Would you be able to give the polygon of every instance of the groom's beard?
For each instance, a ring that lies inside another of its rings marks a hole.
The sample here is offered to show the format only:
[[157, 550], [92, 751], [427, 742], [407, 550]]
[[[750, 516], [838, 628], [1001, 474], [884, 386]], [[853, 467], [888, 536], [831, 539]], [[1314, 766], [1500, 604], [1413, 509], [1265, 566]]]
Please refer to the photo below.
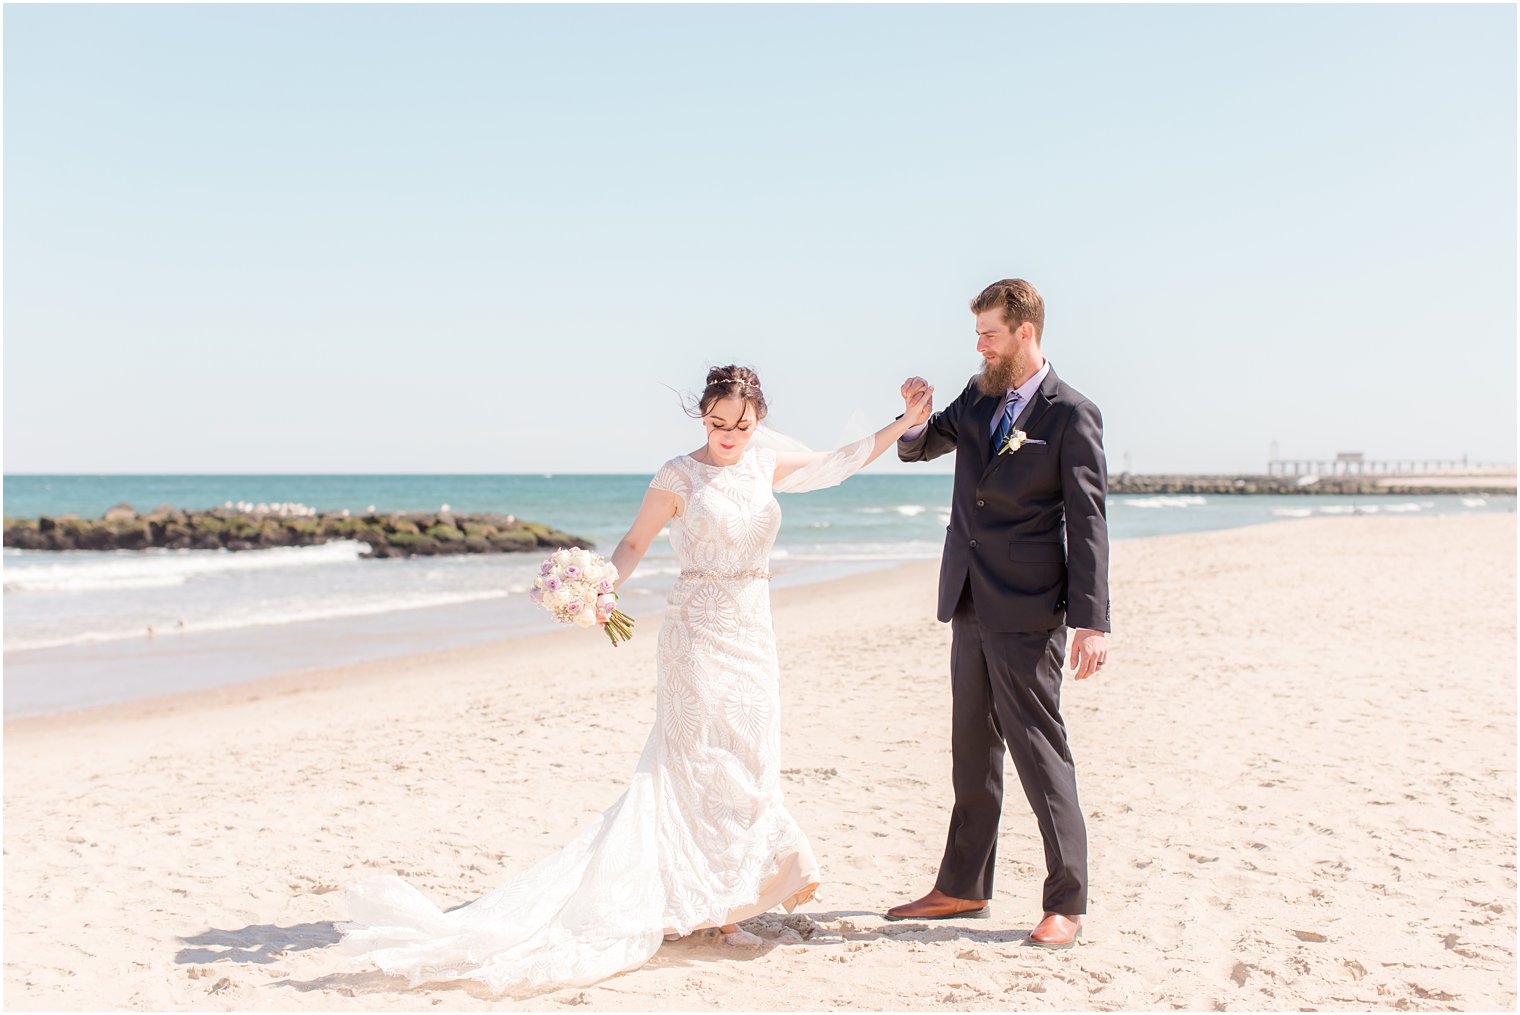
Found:
[[1020, 365], [1020, 357], [1001, 357], [991, 360], [985, 360], [977, 378], [980, 391], [987, 396], [1004, 395], [1014, 384]]

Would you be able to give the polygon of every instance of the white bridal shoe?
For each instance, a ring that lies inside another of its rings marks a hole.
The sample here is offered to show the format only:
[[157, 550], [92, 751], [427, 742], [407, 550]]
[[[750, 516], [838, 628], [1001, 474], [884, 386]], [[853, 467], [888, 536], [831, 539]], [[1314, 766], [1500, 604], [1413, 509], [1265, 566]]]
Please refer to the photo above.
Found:
[[735, 931], [722, 934], [725, 943], [733, 947], [749, 949], [756, 949], [762, 946], [764, 939], [741, 928]]
[[[764, 943], [764, 939], [741, 928], [733, 932], [724, 932], [717, 928], [706, 928], [695, 932], [689, 937], [710, 939], [719, 938], [727, 945], [738, 948], [753, 949], [761, 947]], [[674, 942], [683, 940], [686, 936], [674, 933], [664, 934], [665, 942]]]

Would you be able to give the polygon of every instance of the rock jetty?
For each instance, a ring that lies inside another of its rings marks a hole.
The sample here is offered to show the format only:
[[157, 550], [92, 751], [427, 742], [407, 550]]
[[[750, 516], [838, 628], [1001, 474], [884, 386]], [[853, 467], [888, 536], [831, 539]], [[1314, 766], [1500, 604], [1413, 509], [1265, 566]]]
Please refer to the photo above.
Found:
[[1301, 477], [1270, 475], [1145, 475], [1117, 474], [1109, 477], [1108, 494], [1262, 495], [1425, 496], [1442, 494], [1515, 495], [1516, 489], [1514, 476], [1469, 477], [1459, 484], [1440, 476], [1422, 482], [1421, 477], [1359, 476], [1319, 476]]
[[365, 557], [526, 552], [574, 545], [590, 549], [591, 541], [548, 526], [500, 514], [456, 514], [445, 505], [436, 512], [318, 512], [295, 505], [229, 505], [201, 511], [181, 510], [164, 504], [143, 515], [124, 503], [111, 508], [99, 519], [84, 519], [76, 514], [30, 519], [4, 517], [4, 546], [35, 550], [224, 549], [234, 551], [320, 544], [336, 540], [354, 540], [370, 545]]

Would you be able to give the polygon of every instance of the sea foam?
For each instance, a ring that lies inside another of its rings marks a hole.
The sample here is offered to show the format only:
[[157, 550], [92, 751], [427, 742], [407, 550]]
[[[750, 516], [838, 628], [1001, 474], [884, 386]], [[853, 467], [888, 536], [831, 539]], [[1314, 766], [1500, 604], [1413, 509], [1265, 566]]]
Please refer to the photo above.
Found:
[[1197, 495], [1157, 495], [1142, 497], [1128, 497], [1121, 501], [1126, 506], [1146, 509], [1185, 508], [1202, 506], [1208, 503], [1205, 497]]
[[[179, 586], [194, 578], [239, 572], [352, 563], [370, 548], [368, 544], [348, 539], [313, 546], [273, 548], [241, 551], [209, 550], [28, 551], [7, 552], [4, 591], [69, 593]], [[59, 563], [31, 564], [32, 559], [55, 560]]]
[[[482, 592], [440, 593], [383, 598], [369, 601], [339, 603], [324, 599], [273, 609], [262, 606], [234, 611], [189, 623], [183, 628], [160, 624], [156, 638], [167, 638], [179, 634], [225, 631], [324, 620], [368, 616], [396, 611], [453, 605], [508, 597], [508, 591], [486, 591]], [[136, 625], [129, 627], [105, 628], [62, 635], [44, 635], [7, 641], [4, 647], [6, 653], [94, 643], [145, 639], [147, 629]]]

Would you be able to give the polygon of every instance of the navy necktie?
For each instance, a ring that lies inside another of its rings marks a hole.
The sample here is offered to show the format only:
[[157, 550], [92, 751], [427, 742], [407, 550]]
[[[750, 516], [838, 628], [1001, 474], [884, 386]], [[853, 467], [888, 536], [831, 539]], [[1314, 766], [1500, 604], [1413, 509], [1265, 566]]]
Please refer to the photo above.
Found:
[[1002, 418], [993, 438], [993, 453], [996, 454], [1013, 429], [1013, 422], [1021, 397], [1016, 390], [1008, 399], [1005, 408]]

